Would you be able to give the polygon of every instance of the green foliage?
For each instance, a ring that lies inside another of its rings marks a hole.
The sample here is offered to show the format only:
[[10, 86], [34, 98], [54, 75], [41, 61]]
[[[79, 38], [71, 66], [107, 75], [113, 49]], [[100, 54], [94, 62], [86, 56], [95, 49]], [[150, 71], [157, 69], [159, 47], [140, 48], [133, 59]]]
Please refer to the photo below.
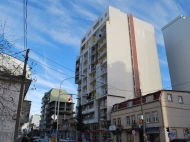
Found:
[[86, 127], [84, 126], [83, 119], [84, 119], [82, 113], [82, 107], [80, 103], [78, 107], [78, 112], [76, 118], [77, 121], [75, 126], [77, 131], [80, 132], [84, 132], [85, 129], [86, 131]]

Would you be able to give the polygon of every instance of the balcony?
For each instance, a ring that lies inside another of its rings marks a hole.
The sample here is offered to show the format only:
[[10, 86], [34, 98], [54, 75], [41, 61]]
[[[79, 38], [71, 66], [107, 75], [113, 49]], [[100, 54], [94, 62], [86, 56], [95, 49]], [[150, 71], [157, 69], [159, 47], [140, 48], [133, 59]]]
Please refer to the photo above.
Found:
[[95, 67], [92, 67], [90, 71], [90, 75], [93, 75], [91, 74], [95, 73], [96, 69]]
[[92, 80], [91, 78], [90, 84], [92, 84], [96, 82], [96, 77], [92, 77]]
[[107, 116], [105, 115], [101, 115], [100, 118], [100, 120], [107, 120]]
[[100, 44], [98, 47], [98, 50], [100, 50], [104, 48], [105, 46], [106, 48], [106, 40], [105, 40], [101, 43]]
[[104, 31], [101, 36], [101, 38], [97, 41], [100, 43], [102, 43], [106, 38], [106, 31]]
[[94, 55], [96, 53], [96, 49], [92, 49], [91, 55]]
[[105, 103], [100, 105], [100, 109], [103, 109], [107, 108], [107, 104]]
[[101, 72], [101, 76], [104, 76], [107, 72], [107, 68], [102, 68]]
[[95, 57], [91, 60], [91, 64], [95, 63], [96, 59], [95, 61]]
[[80, 91], [81, 89], [81, 85], [78, 85], [78, 89], [76, 90]]
[[122, 130], [124, 128], [123, 125], [119, 124], [116, 126], [117, 131], [118, 130]]
[[91, 107], [84, 109], [82, 112], [82, 114], [86, 114], [94, 111], [94, 107], [89, 108]]
[[107, 51], [106, 47], [105, 49], [98, 54], [98, 59], [100, 60], [106, 55]]

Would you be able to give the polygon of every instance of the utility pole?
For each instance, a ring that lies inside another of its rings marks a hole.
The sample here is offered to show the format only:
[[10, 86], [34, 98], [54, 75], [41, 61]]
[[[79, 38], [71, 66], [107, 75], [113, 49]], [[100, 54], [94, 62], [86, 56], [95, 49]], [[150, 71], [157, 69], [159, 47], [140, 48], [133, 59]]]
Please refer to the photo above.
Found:
[[146, 133], [146, 127], [145, 129], [146, 125], [146, 122], [144, 114], [144, 109], [142, 100], [142, 96], [141, 89], [139, 89], [141, 100], [141, 110], [143, 117], [143, 132], [144, 142], [148, 141], [147, 140]]
[[14, 142], [17, 142], [18, 137], [18, 133], [20, 122], [20, 117], [21, 107], [23, 95], [24, 90], [24, 86], [26, 77], [26, 67], [28, 59], [28, 57], [29, 49], [26, 50], [26, 55], [24, 63], [23, 74], [21, 80], [21, 84], [19, 97], [17, 110], [16, 121], [14, 135]]

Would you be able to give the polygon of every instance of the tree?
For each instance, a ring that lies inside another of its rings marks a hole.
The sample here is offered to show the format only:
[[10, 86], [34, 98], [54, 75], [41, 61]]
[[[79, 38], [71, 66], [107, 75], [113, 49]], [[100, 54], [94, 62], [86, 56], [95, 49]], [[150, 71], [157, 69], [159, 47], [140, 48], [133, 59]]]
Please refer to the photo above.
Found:
[[84, 116], [83, 118], [82, 111], [82, 106], [83, 105], [79, 104], [77, 113], [76, 118], [76, 123], [75, 127], [76, 125], [76, 130], [79, 132], [84, 132], [85, 128], [86, 129], [83, 122]]

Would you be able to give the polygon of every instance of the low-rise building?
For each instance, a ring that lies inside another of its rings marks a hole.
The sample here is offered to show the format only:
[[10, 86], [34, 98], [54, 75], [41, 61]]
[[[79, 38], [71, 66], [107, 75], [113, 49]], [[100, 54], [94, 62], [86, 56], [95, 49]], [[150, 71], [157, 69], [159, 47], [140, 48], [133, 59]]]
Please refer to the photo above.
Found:
[[[190, 92], [170, 90], [163, 90], [142, 96], [142, 101], [141, 101], [141, 97], [139, 97], [116, 104], [113, 106], [111, 114], [111, 125], [109, 128], [112, 133], [112, 138], [116, 139], [120, 142], [132, 142], [134, 138], [136, 142], [143, 142], [143, 125], [145, 125], [145, 133], [146, 131], [148, 141], [161, 142], [169, 142], [168, 133], [165, 129], [169, 127], [169, 129], [172, 134], [170, 139], [179, 138], [187, 138], [188, 134], [185, 132], [186, 127], [190, 127]], [[142, 113], [142, 109], [143, 111], [145, 113]], [[142, 106], [141, 107], [141, 102], [142, 102]]]

